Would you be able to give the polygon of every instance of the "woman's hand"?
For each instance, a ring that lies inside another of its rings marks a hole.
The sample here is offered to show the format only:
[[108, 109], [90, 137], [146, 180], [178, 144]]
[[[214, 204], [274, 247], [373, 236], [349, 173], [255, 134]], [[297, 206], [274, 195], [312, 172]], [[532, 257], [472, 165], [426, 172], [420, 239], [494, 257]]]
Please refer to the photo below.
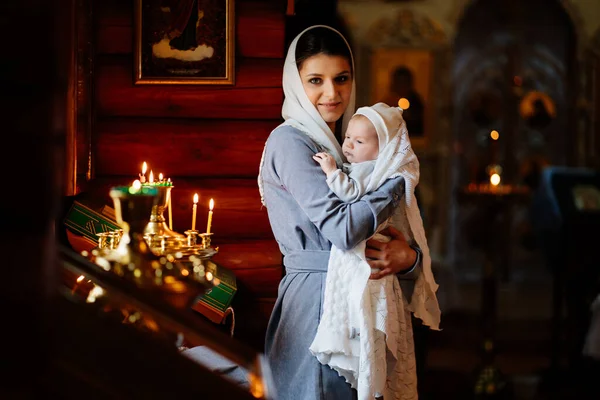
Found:
[[403, 234], [392, 226], [390, 226], [379, 233], [391, 237], [389, 242], [383, 242], [373, 239], [368, 240], [365, 255], [371, 268], [378, 268], [380, 271], [371, 274], [370, 279], [379, 279], [391, 274], [395, 274], [400, 273], [411, 268], [416, 261], [417, 255], [416, 251], [410, 247]]
[[322, 169], [326, 174], [329, 178], [329, 175], [337, 170], [337, 166], [334, 157], [327, 153], [323, 152], [319, 152], [314, 155], [313, 159], [319, 163]]

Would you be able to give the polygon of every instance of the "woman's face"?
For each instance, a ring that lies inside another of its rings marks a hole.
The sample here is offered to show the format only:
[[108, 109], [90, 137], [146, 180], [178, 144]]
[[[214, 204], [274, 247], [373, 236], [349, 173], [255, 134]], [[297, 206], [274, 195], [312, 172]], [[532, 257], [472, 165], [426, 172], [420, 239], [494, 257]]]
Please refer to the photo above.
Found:
[[303, 62], [299, 71], [304, 89], [310, 101], [316, 108], [323, 119], [334, 132], [335, 130], [335, 123], [344, 114], [349, 102], [352, 90], [352, 78], [351, 67], [347, 59], [342, 56], [332, 56], [324, 54], [318, 54], [308, 58]]

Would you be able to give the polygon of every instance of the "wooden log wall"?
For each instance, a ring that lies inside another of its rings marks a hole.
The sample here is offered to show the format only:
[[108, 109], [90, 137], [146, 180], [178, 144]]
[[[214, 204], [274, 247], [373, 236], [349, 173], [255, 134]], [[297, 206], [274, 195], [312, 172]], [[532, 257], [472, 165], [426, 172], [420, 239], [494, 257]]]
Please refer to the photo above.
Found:
[[[256, 177], [264, 143], [272, 129], [279, 124], [283, 94], [281, 81], [284, 53], [286, 1], [280, 0], [235, 0], [236, 30], [235, 86], [224, 87], [188, 85], [133, 85], [133, 0], [100, 0], [94, 2], [96, 47], [94, 85], [95, 122], [94, 129], [94, 176], [93, 187], [99, 194], [106, 193], [109, 186], [134, 181], [144, 160], [148, 163], [156, 177], [161, 172], [172, 179], [175, 187], [172, 192], [174, 230], [181, 232], [190, 228], [193, 193], [199, 193], [198, 222], [200, 227], [205, 226], [209, 199], [214, 198], [216, 204], [213, 218], [214, 244], [221, 250], [214, 260], [235, 271], [240, 287], [238, 295], [257, 299], [267, 318], [282, 274], [281, 256], [272, 235], [265, 210], [261, 207]], [[267, 322], [264, 318], [254, 322], [259, 329]]]

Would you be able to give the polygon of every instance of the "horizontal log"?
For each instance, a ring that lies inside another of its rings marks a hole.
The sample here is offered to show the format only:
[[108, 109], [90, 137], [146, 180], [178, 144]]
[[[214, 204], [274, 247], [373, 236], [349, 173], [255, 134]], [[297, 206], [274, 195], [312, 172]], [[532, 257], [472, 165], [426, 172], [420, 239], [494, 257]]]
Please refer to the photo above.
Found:
[[275, 268], [282, 272], [282, 255], [276, 240], [250, 240], [219, 244], [219, 251], [213, 258], [214, 261], [225, 267], [234, 271], [243, 270], [254, 270], [262, 268]]
[[236, 276], [238, 282], [239, 294], [243, 296], [249, 295], [253, 298], [276, 297], [279, 283], [283, 275], [282, 256], [276, 241], [273, 239], [269, 240], [260, 240], [225, 243], [219, 245], [219, 252], [214, 256], [212, 260], [219, 264], [233, 271]]
[[[282, 88], [283, 59], [240, 58], [236, 66], [235, 84], [234, 88]], [[98, 57], [96, 63], [96, 79], [99, 85], [116, 85], [138, 87], [149, 87], [144, 85], [134, 86], [133, 79], [133, 61], [131, 57], [123, 56], [111, 56], [104, 56]], [[187, 86], [177, 85], [169, 85], [170, 88], [177, 88], [185, 91], [222, 90], [231, 90], [233, 87], [217, 87], [198, 85]]]
[[[285, 17], [283, 8], [280, 3], [272, 1], [252, 1], [244, 2], [236, 1], [235, 6], [236, 21], [235, 30], [237, 54], [243, 57], [256, 58], [283, 58], [284, 54], [285, 28]], [[97, 50], [98, 54], [131, 54], [133, 50], [133, 3], [129, 1], [100, 1], [97, 8], [98, 20]]]
[[279, 119], [284, 95], [281, 86], [282, 60], [245, 59], [237, 66], [236, 85], [232, 87], [224, 87], [189, 85], [134, 85], [132, 60], [124, 57], [103, 57], [98, 59], [95, 85], [98, 116], [137, 116], [240, 119]]
[[95, 169], [97, 175], [127, 175], [139, 170], [143, 161], [147, 161], [155, 172], [162, 172], [170, 176], [187, 177], [226, 177], [255, 178], [258, 173], [258, 168], [265, 142], [270, 132], [279, 124], [278, 120], [170, 120], [158, 120], [123, 118], [112, 118], [98, 120], [96, 132], [96, 146]]
[[285, 15], [283, 10], [281, 4], [260, 2], [238, 2], [236, 5], [236, 12], [238, 15], [236, 23], [236, 32], [237, 48], [240, 54], [245, 57], [270, 58], [284, 58], [285, 52]]
[[[213, 240], [214, 246], [235, 241], [254, 239], [266, 240], [273, 238], [266, 210], [261, 204], [256, 179], [187, 179], [170, 176], [175, 185], [172, 191], [173, 219], [173, 229], [178, 232], [183, 232], [191, 228], [193, 196], [197, 192], [200, 197], [197, 209], [197, 230], [206, 230], [209, 198], [214, 198], [215, 204], [212, 224]], [[118, 185], [130, 185], [133, 180], [137, 178], [137, 170], [127, 177], [119, 176], [100, 176], [90, 182], [85, 196], [96, 202], [101, 201], [112, 206], [113, 202], [109, 195], [110, 187]], [[164, 216], [168, 221], [168, 214], [166, 210]]]

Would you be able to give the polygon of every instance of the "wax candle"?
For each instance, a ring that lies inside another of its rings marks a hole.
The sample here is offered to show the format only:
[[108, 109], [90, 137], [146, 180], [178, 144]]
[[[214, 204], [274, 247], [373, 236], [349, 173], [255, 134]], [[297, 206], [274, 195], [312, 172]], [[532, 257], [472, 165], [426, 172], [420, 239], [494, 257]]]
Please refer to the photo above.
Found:
[[214, 201], [211, 197], [209, 204], [209, 209], [207, 225], [206, 233], [210, 233], [211, 229], [212, 220], [214, 204]]
[[168, 209], [169, 227], [170, 231], [171, 230], [173, 229], [172, 224], [172, 219], [173, 221], [172, 214], [172, 191], [169, 191], [168, 194], [168, 206], [167, 204]]
[[195, 230], [196, 218], [197, 207], [198, 199], [198, 193], [194, 194], [193, 203], [194, 201], [193, 208], [192, 225], [192, 229], [190, 230], [194, 231]]

